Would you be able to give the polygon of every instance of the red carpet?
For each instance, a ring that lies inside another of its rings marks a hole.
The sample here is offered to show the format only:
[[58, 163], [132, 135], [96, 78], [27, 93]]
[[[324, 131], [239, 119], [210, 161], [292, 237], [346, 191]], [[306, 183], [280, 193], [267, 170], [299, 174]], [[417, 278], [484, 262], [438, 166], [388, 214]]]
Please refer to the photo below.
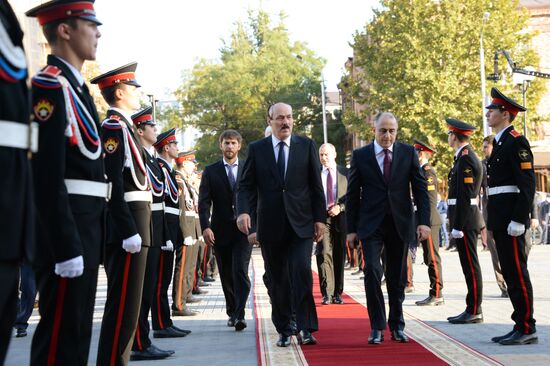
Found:
[[446, 363], [421, 345], [411, 339], [409, 343], [399, 343], [392, 341], [389, 330], [384, 333], [385, 341], [380, 345], [369, 345], [367, 341], [370, 331], [370, 326], [367, 309], [344, 293], [343, 298], [345, 305], [321, 305], [322, 297], [320, 292], [317, 273], [313, 273], [314, 282], [313, 289], [319, 320], [319, 331], [314, 333], [318, 341], [318, 345], [301, 347], [309, 366], [336, 365], [405, 365], [409, 366], [416, 365], [448, 365]]

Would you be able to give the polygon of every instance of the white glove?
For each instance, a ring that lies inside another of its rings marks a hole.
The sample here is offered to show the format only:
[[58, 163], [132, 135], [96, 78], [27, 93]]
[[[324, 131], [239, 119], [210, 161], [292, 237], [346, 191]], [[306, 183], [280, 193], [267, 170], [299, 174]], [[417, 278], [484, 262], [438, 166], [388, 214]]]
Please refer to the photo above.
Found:
[[167, 240], [169, 241], [166, 241], [166, 245], [165, 246], [161, 246], [161, 250], [166, 251], [173, 251], [174, 249], [174, 248], [173, 244], [171, 240]]
[[139, 234], [136, 234], [133, 236], [123, 240], [123, 242], [122, 246], [125, 251], [133, 254], [136, 253], [140, 252], [142, 240]]
[[55, 264], [55, 273], [61, 277], [66, 278], [73, 278], [81, 276], [83, 273], [84, 266], [83, 265], [83, 256], [79, 256], [74, 258], [73, 258], [66, 261]]
[[464, 233], [461, 231], [456, 229], [452, 229], [451, 236], [452, 238], [457, 239], [462, 238], [464, 237]]
[[190, 236], [188, 236], [184, 238], [184, 245], [189, 246], [193, 245], [194, 243], [193, 238]]
[[507, 229], [508, 235], [516, 237], [522, 235], [525, 231], [525, 225], [514, 221], [511, 221], [509, 224]]

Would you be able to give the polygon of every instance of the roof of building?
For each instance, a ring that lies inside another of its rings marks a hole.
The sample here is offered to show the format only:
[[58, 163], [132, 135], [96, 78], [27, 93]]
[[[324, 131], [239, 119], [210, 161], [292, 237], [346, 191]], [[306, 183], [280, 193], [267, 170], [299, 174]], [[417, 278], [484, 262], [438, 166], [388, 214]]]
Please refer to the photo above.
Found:
[[520, 0], [520, 4], [525, 7], [530, 9], [541, 8], [550, 8], [550, 0]]

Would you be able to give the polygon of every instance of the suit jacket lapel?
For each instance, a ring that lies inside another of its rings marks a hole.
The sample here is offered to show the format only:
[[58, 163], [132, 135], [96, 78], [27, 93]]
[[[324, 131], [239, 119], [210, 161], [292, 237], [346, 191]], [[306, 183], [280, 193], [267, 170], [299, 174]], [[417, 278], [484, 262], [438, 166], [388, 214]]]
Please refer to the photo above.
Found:
[[400, 151], [400, 143], [398, 142], [394, 142], [393, 147], [391, 165], [391, 177], [395, 177], [397, 170], [397, 164], [398, 166], [400, 160], [398, 159]]
[[[283, 183], [278, 172], [275, 158], [273, 146], [271, 137], [268, 137], [263, 140], [264, 141], [263, 146], [263, 155], [265, 156], [266, 162], [266, 166], [268, 166], [273, 175], [281, 184]], [[288, 172], [288, 167], [287, 170]]]
[[295, 154], [300, 154], [301, 146], [299, 143], [298, 139], [296, 139], [292, 134], [289, 150], [289, 154], [288, 158], [287, 163], [285, 178], [285, 183], [287, 180], [289, 175], [293, 174], [295, 173], [290, 170], [294, 168], [294, 159], [295, 161], [297, 155]]

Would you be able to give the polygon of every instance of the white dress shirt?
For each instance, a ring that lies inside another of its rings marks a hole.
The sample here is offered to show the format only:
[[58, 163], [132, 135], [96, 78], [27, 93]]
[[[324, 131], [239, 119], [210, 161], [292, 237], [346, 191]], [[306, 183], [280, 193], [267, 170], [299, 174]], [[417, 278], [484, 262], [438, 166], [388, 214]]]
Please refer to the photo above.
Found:
[[[384, 152], [384, 148], [382, 147], [374, 140], [374, 150], [376, 158], [377, 161], [382, 173], [382, 176], [384, 173], [384, 159], [385, 155]], [[393, 144], [388, 148], [390, 157], [390, 161], [393, 161]]]
[[69, 69], [75, 77], [81, 87], [84, 83], [85, 80], [84, 79], [80, 72], [72, 65], [68, 62], [62, 58], [58, 56], [53, 56], [55, 57], [64, 63]]
[[[284, 140], [282, 140], [285, 143], [283, 153], [285, 161], [285, 177], [286, 175], [287, 167], [288, 167], [289, 147], [290, 149], [291, 135]], [[275, 157], [275, 161], [277, 162], [278, 155], [279, 151], [279, 145], [280, 140], [273, 135], [271, 135], [272, 139], [272, 141]]]
[[327, 210], [328, 208], [327, 186], [328, 173], [329, 169], [332, 177], [332, 187], [333, 195], [335, 203], [336, 205], [337, 197], [337, 174], [336, 165], [333, 166], [325, 167], [323, 167], [321, 174], [323, 189], [325, 197], [325, 201], [327, 204]]

